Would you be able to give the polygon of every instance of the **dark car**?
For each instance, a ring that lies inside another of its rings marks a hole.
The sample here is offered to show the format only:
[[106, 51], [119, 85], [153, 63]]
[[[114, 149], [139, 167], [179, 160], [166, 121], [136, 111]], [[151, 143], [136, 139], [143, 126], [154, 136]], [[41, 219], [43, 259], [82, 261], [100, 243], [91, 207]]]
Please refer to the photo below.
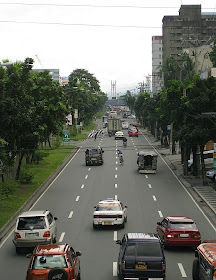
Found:
[[116, 243], [120, 245], [120, 250], [118, 258], [117, 268], [118, 278], [122, 280], [126, 278], [161, 278], [165, 279], [166, 268], [165, 255], [164, 257], [163, 247], [157, 234], [153, 233], [128, 233], [124, 235], [122, 240], [117, 240]]
[[165, 218], [160, 222], [157, 223], [157, 231], [163, 244], [165, 247], [172, 246], [186, 246], [197, 247], [201, 242], [201, 236], [199, 230], [196, 225], [194, 221], [191, 218], [183, 216], [171, 216], [166, 218]]
[[85, 158], [86, 166], [91, 165], [102, 165], [103, 163], [103, 154], [104, 152], [102, 148], [88, 148], [87, 150], [86, 148], [85, 154]]

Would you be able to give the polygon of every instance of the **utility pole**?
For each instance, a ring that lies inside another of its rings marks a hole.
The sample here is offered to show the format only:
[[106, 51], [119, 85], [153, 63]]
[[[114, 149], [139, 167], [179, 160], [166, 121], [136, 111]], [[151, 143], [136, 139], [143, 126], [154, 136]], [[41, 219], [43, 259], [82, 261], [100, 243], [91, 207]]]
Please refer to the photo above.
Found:
[[116, 99], [116, 81], [111, 81], [111, 98], [115, 97], [113, 98]]

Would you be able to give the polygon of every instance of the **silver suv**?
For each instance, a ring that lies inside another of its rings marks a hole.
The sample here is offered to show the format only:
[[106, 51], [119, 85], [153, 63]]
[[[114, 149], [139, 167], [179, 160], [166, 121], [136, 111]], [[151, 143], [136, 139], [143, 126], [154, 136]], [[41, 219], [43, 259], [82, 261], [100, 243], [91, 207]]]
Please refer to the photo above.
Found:
[[16, 253], [20, 253], [21, 249], [25, 247], [34, 247], [38, 245], [42, 245], [51, 244], [56, 242], [57, 235], [57, 231], [56, 222], [57, 218], [52, 215], [49, 211], [45, 210], [38, 211], [27, 211], [22, 213], [17, 219], [15, 227], [14, 236], [13, 242], [16, 248]]

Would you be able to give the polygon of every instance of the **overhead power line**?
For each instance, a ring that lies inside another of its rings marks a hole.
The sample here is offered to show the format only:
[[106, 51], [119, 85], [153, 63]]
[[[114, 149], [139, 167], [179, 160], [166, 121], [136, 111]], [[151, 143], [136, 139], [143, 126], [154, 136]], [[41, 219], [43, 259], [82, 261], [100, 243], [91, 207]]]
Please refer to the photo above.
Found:
[[[144, 9], [179, 9], [179, 7], [163, 7], [145, 6], [127, 5], [101, 5], [83, 4], [62, 4], [44, 3], [24, 3], [22, 2], [18, 3], [10, 2], [12, 3], [5, 2], [4, 3], [0, 3], [0, 5], [13, 5], [32, 6], [51, 6], [56, 7], [81, 7], [100, 8], [125, 8]], [[215, 9], [215, 7], [213, 8], [201, 8], [204, 9]]]
[[121, 28], [129, 28], [146, 29], [158, 29], [163, 27], [159, 26], [161, 27], [151, 26], [137, 26], [125, 25], [121, 25], [97, 24], [88, 24], [76, 23], [72, 23], [54, 22], [36, 22], [20, 21], [4, 20], [0, 20], [0, 23], [7, 23], [24, 24], [31, 24], [48, 25], [56, 25], [73, 26], [81, 26], [98, 27], [104, 27]]

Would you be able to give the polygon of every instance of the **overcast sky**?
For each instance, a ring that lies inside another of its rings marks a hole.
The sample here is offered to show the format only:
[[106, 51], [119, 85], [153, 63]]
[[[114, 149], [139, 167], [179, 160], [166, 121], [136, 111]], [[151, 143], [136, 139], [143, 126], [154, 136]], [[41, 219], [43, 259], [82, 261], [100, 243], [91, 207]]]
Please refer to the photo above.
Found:
[[0, 60], [7, 59], [11, 61], [23, 61], [27, 56], [35, 59], [34, 68], [59, 68], [61, 76], [67, 76], [74, 70], [78, 68], [86, 69], [99, 80], [102, 91], [109, 94], [111, 90], [111, 81], [116, 81], [116, 90], [119, 95], [124, 94], [127, 89], [131, 90], [138, 87], [138, 83], [145, 81], [145, 77], [152, 72], [152, 36], [162, 35], [162, 20], [164, 15], [178, 15], [181, 4], [202, 4], [202, 12], [216, 12], [216, 0], [153, 0], [149, 1], [143, 0], [24, 0], [20, 1], [14, 0], [0, 0], [0, 11], [1, 55]]

